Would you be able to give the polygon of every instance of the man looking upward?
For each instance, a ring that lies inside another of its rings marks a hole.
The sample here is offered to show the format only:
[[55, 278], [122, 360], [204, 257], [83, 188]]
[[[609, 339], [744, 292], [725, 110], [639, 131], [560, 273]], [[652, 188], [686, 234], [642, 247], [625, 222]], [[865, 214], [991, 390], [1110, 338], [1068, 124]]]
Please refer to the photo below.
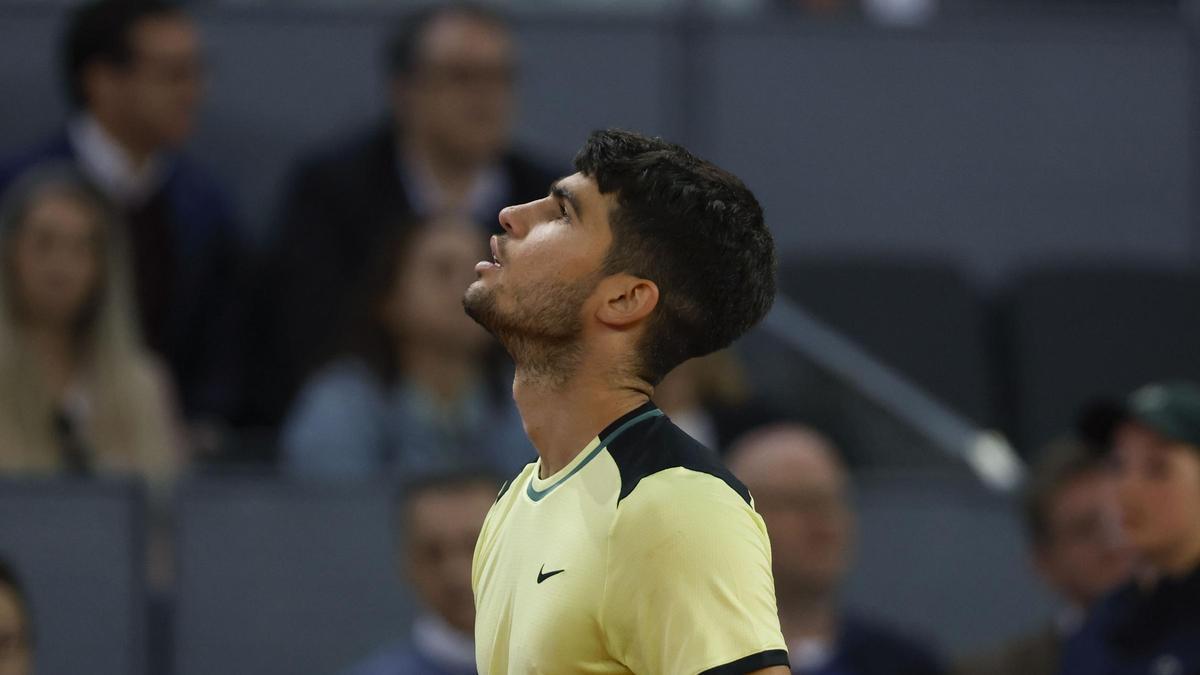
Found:
[[593, 133], [575, 159], [576, 173], [553, 183], [547, 197], [500, 211], [503, 234], [492, 239], [493, 261], [477, 264], [478, 277], [463, 298], [467, 312], [500, 339], [516, 363], [513, 394], [539, 459], [503, 488], [486, 520], [475, 550], [472, 579], [476, 603], [476, 658], [480, 673], [787, 673], [787, 655], [778, 622], [767, 531], [745, 487], [704, 448], [673, 425], [650, 400], [655, 385], [677, 364], [727, 346], [766, 314], [775, 293], [773, 243], [755, 197], [739, 179], [676, 145], [626, 132], [609, 130]]

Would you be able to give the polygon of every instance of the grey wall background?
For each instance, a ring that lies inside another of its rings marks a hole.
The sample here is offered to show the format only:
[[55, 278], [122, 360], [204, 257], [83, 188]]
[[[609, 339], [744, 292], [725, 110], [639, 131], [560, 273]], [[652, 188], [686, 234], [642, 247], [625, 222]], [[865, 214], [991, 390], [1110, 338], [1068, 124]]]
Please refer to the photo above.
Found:
[[[1002, 283], [1028, 265], [1062, 260], [1189, 265], [1200, 255], [1200, 240], [1189, 209], [1192, 180], [1191, 70], [1185, 30], [1170, 14], [1018, 14], [978, 21], [952, 20], [914, 31], [789, 19], [734, 19], [687, 22], [666, 17], [561, 13], [518, 16], [517, 29], [523, 65], [520, 143], [566, 170], [573, 151], [592, 127], [623, 126], [683, 140], [742, 175], [759, 194], [784, 250], [811, 255], [888, 255], [953, 261], [983, 284]], [[385, 105], [378, 52], [394, 11], [224, 7], [199, 10], [212, 68], [210, 95], [193, 151], [222, 173], [238, 196], [249, 227], [265, 232], [289, 164], [298, 154], [381, 115]], [[0, 152], [10, 152], [48, 132], [65, 115], [53, 58], [61, 10], [34, 4], [0, 5]]]
[[99, 675], [148, 675], [145, 571], [144, 562], [146, 547], [144, 496], [141, 488], [125, 481], [0, 481], [0, 556], [13, 566], [27, 594], [32, 612], [37, 672], [49, 675], [92, 673]]

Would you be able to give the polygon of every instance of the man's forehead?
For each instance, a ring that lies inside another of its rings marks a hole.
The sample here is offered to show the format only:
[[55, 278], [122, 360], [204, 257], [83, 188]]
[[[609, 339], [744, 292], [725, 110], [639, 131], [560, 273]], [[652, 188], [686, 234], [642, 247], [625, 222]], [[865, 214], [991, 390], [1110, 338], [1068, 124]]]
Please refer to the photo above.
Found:
[[431, 63], [468, 57], [485, 57], [489, 59], [499, 59], [506, 64], [511, 58], [511, 40], [507, 29], [502, 25], [481, 17], [476, 17], [468, 14], [450, 13], [435, 18], [419, 38], [419, 48], [423, 59]]
[[555, 185], [571, 190], [577, 193], [588, 192], [595, 196], [599, 196], [598, 186], [595, 179], [580, 172], [577, 172], [564, 176], [555, 181]]
[[181, 13], [167, 13], [144, 18], [135, 25], [131, 34], [135, 50], [149, 50], [155, 53], [171, 54], [190, 53], [199, 48], [200, 35], [192, 21], [188, 16]]

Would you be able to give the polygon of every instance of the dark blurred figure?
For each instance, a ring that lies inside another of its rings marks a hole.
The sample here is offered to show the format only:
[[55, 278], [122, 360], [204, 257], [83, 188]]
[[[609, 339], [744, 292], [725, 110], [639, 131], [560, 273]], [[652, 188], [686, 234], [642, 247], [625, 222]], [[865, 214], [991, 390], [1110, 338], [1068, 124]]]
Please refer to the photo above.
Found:
[[147, 479], [153, 487], [165, 487], [178, 472], [183, 456], [173, 392], [167, 373], [142, 346], [133, 321], [123, 229], [108, 203], [72, 166], [40, 167], [16, 180], [0, 207], [0, 473], [131, 473]]
[[350, 352], [317, 373], [305, 387], [287, 421], [283, 435], [285, 468], [292, 474], [315, 478], [364, 479], [385, 472], [406, 481], [417, 474], [469, 467], [483, 468], [511, 476], [536, 457], [511, 396], [511, 388], [496, 386], [500, 378], [488, 378], [494, 342], [488, 334], [463, 311], [461, 297], [475, 277], [474, 264], [491, 255], [474, 225], [460, 219], [420, 220], [395, 229], [393, 237], [379, 246], [353, 330]]
[[1060, 669], [1064, 642], [1076, 634], [1082, 626], [1089, 609], [1107, 593], [1128, 579], [1132, 569], [1132, 557], [1119, 532], [1115, 480], [1096, 449], [1076, 440], [1063, 440], [1051, 445], [1034, 468], [1024, 499], [1025, 518], [1031, 544], [1033, 561], [1040, 576], [1065, 604], [1057, 619], [1037, 632], [1011, 640], [990, 653], [967, 659], [956, 671], [961, 675], [1055, 675]]
[[233, 296], [240, 242], [227, 199], [208, 174], [178, 151], [191, 134], [203, 89], [200, 38], [192, 21], [176, 4], [158, 0], [104, 0], [80, 5], [69, 17], [62, 55], [66, 85], [74, 113], [63, 130], [43, 144], [0, 167], [0, 191], [29, 166], [49, 160], [70, 160], [122, 210], [131, 247], [134, 291], [143, 336], [148, 346], [165, 358], [181, 390], [183, 405], [190, 418], [219, 418], [230, 411], [236, 391], [231, 380], [234, 371]]
[[472, 675], [476, 672], [473, 639], [475, 612], [471, 582], [473, 553], [485, 516], [493, 503], [500, 486], [498, 481], [486, 474], [450, 473], [417, 482], [404, 496], [400, 514], [403, 532], [403, 550], [400, 555], [402, 576], [416, 593], [423, 610], [414, 623], [409, 640], [385, 649], [349, 671], [346, 675]]
[[654, 400], [676, 425], [707, 448], [723, 454], [734, 440], [750, 429], [764, 425], [780, 418], [767, 403], [755, 398], [742, 364], [733, 349], [726, 349], [702, 357], [689, 360], [672, 370], [654, 389]]
[[418, 12], [401, 26], [387, 49], [392, 117], [339, 147], [301, 162], [288, 189], [275, 241], [268, 258], [261, 366], [254, 417], [268, 425], [278, 420], [308, 373], [334, 354], [338, 339], [331, 326], [340, 326], [362, 272], [360, 268], [388, 223], [406, 215], [466, 218], [480, 224], [480, 233], [498, 229], [497, 216], [501, 207], [544, 197], [554, 175], [510, 148], [516, 67], [513, 41], [506, 23], [491, 11], [470, 4], [443, 3]]
[[774, 576], [782, 630], [786, 639], [793, 672], [805, 675], [924, 675], [944, 672], [935, 655], [926, 647], [879, 624], [844, 611], [838, 595], [849, 564], [855, 518], [849, 503], [847, 474], [836, 450], [824, 436], [805, 426], [786, 424], [755, 430], [735, 443], [729, 458], [729, 468], [749, 489], [770, 533]]
[[26, 597], [14, 570], [4, 560], [0, 558], [0, 675], [33, 675], [33, 652], [32, 621]]
[[1096, 606], [1080, 634], [1065, 646], [1063, 674], [1068, 675], [1200, 675], [1200, 385], [1179, 382], [1146, 386], [1128, 399], [1125, 420], [1116, 427], [1110, 450], [1116, 475], [1121, 528], [1135, 554], [1135, 580], [1115, 590]]

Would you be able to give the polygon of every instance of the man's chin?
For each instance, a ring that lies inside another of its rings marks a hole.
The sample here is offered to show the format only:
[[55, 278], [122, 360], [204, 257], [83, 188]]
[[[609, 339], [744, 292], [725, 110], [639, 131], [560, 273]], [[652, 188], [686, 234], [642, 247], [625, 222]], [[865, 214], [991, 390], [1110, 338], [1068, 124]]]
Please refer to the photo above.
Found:
[[463, 308], [467, 315], [489, 332], [495, 335], [496, 315], [495, 299], [490, 289], [481, 280], [477, 280], [469, 286], [463, 297]]

